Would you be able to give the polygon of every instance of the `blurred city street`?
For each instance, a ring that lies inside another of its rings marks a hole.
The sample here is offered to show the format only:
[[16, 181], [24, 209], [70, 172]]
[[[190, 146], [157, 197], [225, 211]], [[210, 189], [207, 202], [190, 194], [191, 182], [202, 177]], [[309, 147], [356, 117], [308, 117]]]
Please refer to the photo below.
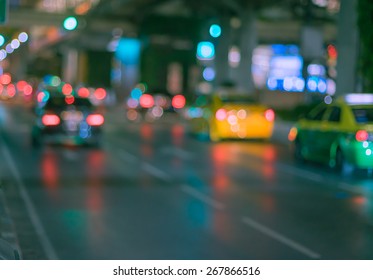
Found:
[[47, 260], [358, 260], [373, 259], [373, 31], [373, 4], [371, 0], [79, 0], [0, 0], [0, 259]]

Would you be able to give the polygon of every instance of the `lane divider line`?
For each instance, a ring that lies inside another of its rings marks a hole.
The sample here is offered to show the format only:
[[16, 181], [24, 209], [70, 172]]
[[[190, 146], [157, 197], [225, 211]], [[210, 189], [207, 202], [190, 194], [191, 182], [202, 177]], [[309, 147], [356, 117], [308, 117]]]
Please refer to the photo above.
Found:
[[35, 207], [30, 197], [27, 192], [21, 176], [17, 168], [14, 160], [8, 148], [0, 136], [0, 145], [2, 148], [2, 152], [6, 161], [15, 180], [19, 190], [21, 197], [23, 200], [37, 235], [48, 259], [53, 260], [58, 260], [57, 254], [50, 241], [38, 215]]
[[312, 181], [321, 182], [325, 182], [325, 178], [321, 175], [317, 173], [299, 168], [289, 165], [281, 163], [277, 163], [276, 165], [279, 170], [284, 171], [293, 175], [299, 176], [307, 179]]
[[161, 170], [148, 163], [143, 163], [142, 166], [143, 170], [149, 173], [155, 177], [156, 177], [163, 180], [167, 182], [171, 182], [171, 178], [168, 174]]
[[352, 193], [360, 195], [364, 194], [364, 191], [360, 188], [356, 189], [357, 187], [353, 185], [343, 182], [339, 182], [341, 183], [337, 183], [339, 184], [337, 185], [339, 189]]
[[[325, 176], [316, 173], [311, 171], [305, 170], [289, 165], [281, 163], [276, 164], [280, 170], [291, 174], [294, 175], [305, 178], [309, 180], [315, 181], [319, 183], [325, 183], [332, 184], [332, 178], [328, 178]], [[361, 189], [357, 189], [354, 185], [344, 182], [341, 182], [336, 185], [338, 189], [349, 192], [355, 194], [363, 194], [363, 192]]]
[[318, 259], [322, 256], [321, 255], [292, 240], [273, 230], [247, 217], [243, 217], [242, 220], [243, 223], [260, 232], [276, 240], [309, 257], [313, 259]]
[[199, 191], [194, 188], [187, 185], [182, 185], [181, 190], [182, 188], [182, 191], [212, 207], [219, 210], [223, 210], [226, 208], [224, 204], [220, 202], [213, 199]]
[[165, 147], [161, 149], [161, 151], [164, 155], [165, 154], [173, 155], [184, 160], [190, 160], [194, 158], [194, 154], [186, 150], [176, 147]]
[[[171, 182], [172, 178], [167, 173], [152, 165], [148, 163], [142, 161], [141, 165], [143, 170], [148, 173], [157, 178], [167, 182]], [[135, 155], [122, 149], [120, 149], [115, 153], [117, 153], [120, 159], [125, 161], [131, 164], [139, 163], [140, 161]], [[113, 149], [109, 149], [113, 151], [115, 150]]]

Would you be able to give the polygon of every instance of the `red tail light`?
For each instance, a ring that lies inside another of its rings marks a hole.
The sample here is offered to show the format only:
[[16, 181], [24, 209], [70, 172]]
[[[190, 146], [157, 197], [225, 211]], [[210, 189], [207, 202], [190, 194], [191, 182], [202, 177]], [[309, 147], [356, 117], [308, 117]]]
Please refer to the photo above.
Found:
[[104, 117], [100, 114], [91, 114], [90, 116], [89, 114], [86, 120], [88, 124], [88, 125], [93, 126], [99, 126], [103, 124], [104, 122]]
[[185, 97], [182, 95], [175, 95], [172, 99], [172, 106], [177, 109], [181, 109], [185, 106], [186, 102]]
[[363, 130], [358, 130], [360, 131], [357, 131], [355, 136], [356, 140], [360, 142], [363, 141], [367, 141], [369, 137], [369, 135], [367, 131]]
[[265, 111], [264, 115], [267, 121], [272, 122], [275, 120], [275, 114], [273, 110], [271, 109], [269, 109]]
[[144, 108], [150, 108], [154, 106], [154, 99], [152, 95], [147, 94], [143, 94], [140, 98], [139, 103], [140, 101], [140, 105]]
[[94, 93], [94, 94], [96, 98], [96, 99], [101, 100], [103, 100], [106, 96], [106, 90], [102, 88], [97, 88]]
[[74, 96], [70, 95], [68, 96], [66, 96], [65, 99], [66, 104], [70, 105], [74, 103], [75, 99]]
[[60, 124], [60, 119], [57, 115], [53, 114], [46, 114], [42, 117], [42, 121], [43, 125], [48, 126], [56, 126]]

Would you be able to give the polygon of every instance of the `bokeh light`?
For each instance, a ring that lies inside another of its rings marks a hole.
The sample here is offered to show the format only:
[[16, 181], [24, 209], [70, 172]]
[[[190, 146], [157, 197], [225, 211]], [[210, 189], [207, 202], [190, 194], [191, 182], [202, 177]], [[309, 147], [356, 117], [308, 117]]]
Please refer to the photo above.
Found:
[[216, 38], [220, 36], [221, 36], [222, 30], [221, 32], [221, 28], [218, 24], [214, 24], [210, 26], [209, 32], [212, 37]]
[[67, 30], [71, 31], [75, 29], [77, 27], [78, 23], [77, 19], [74, 17], [68, 17], [64, 20], [63, 25], [66, 30]]
[[21, 32], [18, 37], [18, 40], [22, 43], [26, 42], [28, 39], [28, 34], [25, 32]]

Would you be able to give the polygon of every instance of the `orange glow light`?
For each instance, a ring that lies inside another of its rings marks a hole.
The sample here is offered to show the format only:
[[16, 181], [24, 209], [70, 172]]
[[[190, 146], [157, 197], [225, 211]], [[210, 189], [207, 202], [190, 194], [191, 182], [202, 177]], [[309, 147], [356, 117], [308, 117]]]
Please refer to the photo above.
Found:
[[288, 140], [290, 141], [294, 141], [296, 139], [297, 133], [297, 129], [294, 127], [290, 129], [288, 136]]

